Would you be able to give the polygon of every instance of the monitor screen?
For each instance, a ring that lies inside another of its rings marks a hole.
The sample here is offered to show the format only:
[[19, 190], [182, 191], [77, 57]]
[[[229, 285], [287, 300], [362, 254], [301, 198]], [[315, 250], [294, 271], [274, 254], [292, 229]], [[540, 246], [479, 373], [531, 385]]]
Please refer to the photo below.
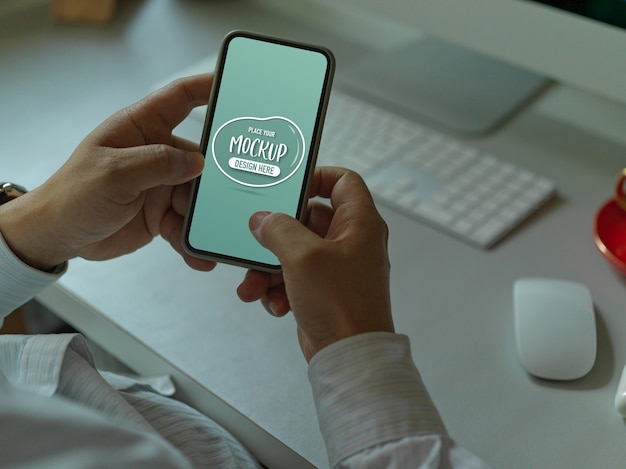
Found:
[[626, 25], [626, 0], [385, 0], [343, 0], [356, 9], [363, 10], [419, 31], [528, 70], [551, 79], [574, 86], [611, 99], [626, 104], [626, 63], [624, 59], [626, 48], [626, 27], [617, 27]]
[[592, 19], [623, 28], [626, 28], [626, 0], [531, 0], [574, 13]]

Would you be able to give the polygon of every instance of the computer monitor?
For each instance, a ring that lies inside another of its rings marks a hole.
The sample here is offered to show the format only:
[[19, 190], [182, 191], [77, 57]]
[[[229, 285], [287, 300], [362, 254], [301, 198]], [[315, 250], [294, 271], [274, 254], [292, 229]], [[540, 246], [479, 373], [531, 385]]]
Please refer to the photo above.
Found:
[[[382, 16], [419, 29], [432, 37], [444, 40], [443, 49], [427, 53], [443, 57], [449, 48], [452, 52], [451, 63], [461, 61], [459, 69], [449, 69], [447, 75], [458, 73], [451, 83], [437, 82], [441, 96], [456, 99], [456, 95], [466, 91], [455, 89], [455, 83], [473, 93], [473, 80], [479, 87], [484, 77], [488, 80], [482, 90], [478, 91], [477, 101], [460, 114], [467, 114], [467, 119], [461, 122], [449, 121], [448, 117], [459, 113], [455, 110], [434, 111], [433, 120], [457, 130], [471, 132], [487, 131], [500, 123], [526, 99], [542, 88], [544, 78], [569, 84], [626, 104], [626, 0], [341, 0], [357, 8], [366, 9]], [[398, 57], [391, 57], [389, 52], [356, 67], [351, 78], [376, 72], [381, 66], [396, 68], [385, 76], [368, 78], [371, 83], [362, 84], [360, 91], [367, 92], [383, 82], [392, 80], [404, 70], [414, 67], [418, 82], [425, 73], [430, 84], [441, 76], [432, 74], [429, 64], [413, 65], [423, 54], [408, 44], [404, 51], [397, 51]], [[482, 109], [481, 103], [501, 102], [502, 98], [518, 93], [512, 89], [509, 93], [503, 83], [510, 78], [513, 82], [513, 88], [521, 84], [520, 95], [505, 104], [510, 110], [498, 109], [492, 117], [486, 116], [475, 118], [476, 106]], [[504, 65], [505, 78], [500, 79], [490, 67]], [[395, 101], [406, 102], [406, 97], [396, 96]], [[495, 88], [497, 93], [490, 97], [489, 88]], [[480, 61], [474, 66], [470, 65], [476, 57]], [[450, 47], [447, 41], [463, 48]], [[481, 70], [488, 72], [481, 79]], [[406, 78], [407, 85], [414, 78]], [[429, 93], [425, 98], [429, 107]], [[391, 88], [403, 88], [401, 84]], [[465, 51], [470, 55], [463, 58]]]

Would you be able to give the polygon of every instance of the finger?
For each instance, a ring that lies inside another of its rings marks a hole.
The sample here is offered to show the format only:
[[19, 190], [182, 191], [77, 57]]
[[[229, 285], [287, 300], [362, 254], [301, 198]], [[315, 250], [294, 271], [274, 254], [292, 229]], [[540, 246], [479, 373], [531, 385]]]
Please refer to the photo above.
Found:
[[182, 184], [175, 187], [171, 198], [171, 206], [173, 210], [181, 216], [185, 216], [188, 210], [189, 206], [189, 201], [191, 194], [192, 181], [187, 183]]
[[313, 180], [311, 185], [310, 198], [318, 196], [324, 198], [331, 199], [332, 204], [335, 208], [346, 203], [363, 205], [371, 207], [374, 203], [370, 192], [362, 178], [356, 173], [348, 169], [336, 167], [318, 167], [315, 171]]
[[160, 143], [173, 144], [172, 130], [185, 119], [194, 107], [207, 104], [213, 79], [212, 74], [204, 74], [177, 80], [151, 94], [145, 98], [115, 113], [93, 131], [90, 137], [104, 146], [119, 148], [149, 144]]
[[261, 299], [266, 294], [269, 289], [274, 287], [283, 283], [283, 277], [279, 274], [270, 274], [258, 271], [249, 270], [241, 283], [237, 289], [237, 293], [240, 299], [245, 302], [253, 302]]
[[110, 164], [118, 166], [111, 171], [109, 180], [124, 193], [130, 193], [131, 197], [136, 197], [137, 193], [162, 185], [177, 185], [187, 182], [196, 177], [201, 173], [204, 166], [204, 158], [201, 153], [184, 151], [164, 144], [157, 144], [116, 150], [122, 153], [111, 159]]
[[129, 116], [137, 126], [143, 127], [144, 122], [149, 123], [155, 114], [165, 124], [167, 128], [172, 129], [185, 119], [194, 107], [207, 104], [213, 80], [213, 74], [204, 74], [178, 79], [156, 91], [129, 108]]
[[158, 236], [160, 229], [160, 224], [164, 214], [170, 210], [173, 187], [169, 186], [161, 185], [146, 192], [146, 196], [143, 205], [143, 216], [146, 229], [154, 236]]
[[326, 236], [334, 214], [333, 209], [327, 205], [316, 201], [309, 202], [306, 223], [306, 227], [322, 238]]
[[295, 219], [285, 214], [280, 213], [260, 212], [256, 212], [250, 219], [250, 229], [253, 235], [261, 245], [274, 253], [284, 265], [291, 256], [295, 256], [300, 252], [304, 252], [311, 243], [315, 243], [319, 237]]
[[337, 236], [344, 237], [350, 237], [357, 230], [369, 232], [386, 232], [386, 226], [376, 207], [370, 192], [362, 178], [356, 173], [348, 169], [335, 167], [319, 167], [315, 171], [310, 197], [318, 197], [329, 198], [334, 211], [333, 219], [328, 229], [326, 238], [332, 239]]
[[282, 284], [269, 289], [266, 294], [261, 298], [261, 302], [267, 312], [276, 317], [281, 317], [287, 314], [290, 310], [290, 304], [284, 288], [284, 284]]
[[237, 294], [240, 299], [245, 302], [253, 302], [262, 298], [269, 288], [269, 274], [263, 272], [248, 270], [243, 280], [237, 289]]
[[190, 256], [183, 252], [181, 254], [186, 264], [193, 269], [198, 271], [205, 272], [209, 272], [215, 269], [218, 263], [207, 260], [197, 258]]
[[269, 287], [269, 274], [263, 272], [259, 272], [255, 270], [248, 270], [243, 280], [237, 289], [237, 295], [242, 302], [249, 303], [259, 300], [264, 296]]
[[173, 146], [177, 148], [191, 152], [199, 152], [199, 145], [196, 143], [178, 136], [172, 136]]
[[184, 218], [172, 211], [168, 211], [162, 219], [159, 229], [162, 238], [169, 242], [173, 249], [182, 256], [186, 263], [193, 269], [201, 271], [211, 271], [216, 267], [216, 263], [212, 261], [196, 258], [188, 255], [184, 250], [182, 246], [182, 233]]

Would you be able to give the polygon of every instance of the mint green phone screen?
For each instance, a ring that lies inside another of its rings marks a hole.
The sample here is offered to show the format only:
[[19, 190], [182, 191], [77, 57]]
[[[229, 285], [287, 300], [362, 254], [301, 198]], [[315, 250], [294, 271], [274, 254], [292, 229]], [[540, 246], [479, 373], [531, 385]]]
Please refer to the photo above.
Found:
[[275, 266], [280, 262], [271, 252], [258, 244], [249, 231], [248, 223], [251, 215], [258, 211], [283, 212], [295, 217], [305, 196], [303, 184], [308, 172], [310, 152], [329, 67], [329, 58], [322, 52], [244, 36], [232, 36], [224, 48], [222, 73], [212, 119], [202, 141], [206, 145], [204, 170], [198, 185], [193, 214], [188, 233], [188, 244], [193, 250], [234, 259], [247, 259], [257, 263]]

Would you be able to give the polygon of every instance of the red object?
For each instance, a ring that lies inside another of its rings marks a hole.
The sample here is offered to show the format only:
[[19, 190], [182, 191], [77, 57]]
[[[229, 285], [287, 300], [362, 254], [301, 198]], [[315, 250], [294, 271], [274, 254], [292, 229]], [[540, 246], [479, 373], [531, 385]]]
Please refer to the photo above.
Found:
[[610, 263], [623, 273], [626, 274], [626, 211], [613, 199], [606, 202], [597, 214], [594, 224], [594, 239], [595, 243], [604, 256], [608, 259]]

